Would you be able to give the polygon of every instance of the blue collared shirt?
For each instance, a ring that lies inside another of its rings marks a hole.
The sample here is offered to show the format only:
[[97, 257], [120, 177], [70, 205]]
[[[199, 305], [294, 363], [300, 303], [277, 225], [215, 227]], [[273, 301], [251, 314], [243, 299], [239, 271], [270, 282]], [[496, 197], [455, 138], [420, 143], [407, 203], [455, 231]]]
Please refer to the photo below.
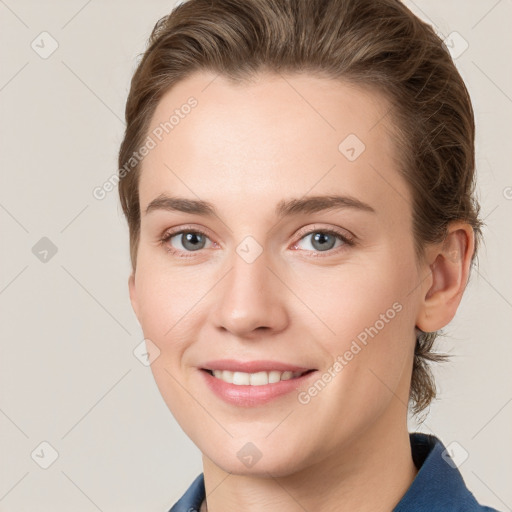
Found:
[[[480, 505], [466, 486], [461, 474], [454, 463], [450, 463], [444, 445], [436, 436], [420, 433], [409, 433], [413, 460], [419, 471], [410, 487], [392, 512], [498, 512], [496, 509]], [[202, 472], [194, 481], [178, 502], [168, 512], [198, 512], [205, 497], [204, 476]]]

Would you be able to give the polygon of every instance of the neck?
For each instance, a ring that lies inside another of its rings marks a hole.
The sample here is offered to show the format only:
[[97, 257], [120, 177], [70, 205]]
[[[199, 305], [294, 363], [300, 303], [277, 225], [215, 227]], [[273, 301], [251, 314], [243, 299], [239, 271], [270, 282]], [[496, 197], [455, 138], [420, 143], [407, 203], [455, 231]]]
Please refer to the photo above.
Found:
[[[385, 415], [372, 427], [357, 435], [323, 460], [298, 472], [280, 478], [230, 474], [224, 471], [203, 455], [204, 475], [208, 512], [232, 512], [243, 510], [248, 512], [277, 509], [281, 512], [296, 512], [299, 508], [321, 512], [333, 511], [388, 512], [394, 508], [406, 492], [417, 474], [417, 470], [413, 462], [406, 420], [398, 424], [396, 410], [393, 414]], [[396, 408], [404, 407], [397, 400]], [[395, 418], [394, 424], [390, 424], [389, 418]]]

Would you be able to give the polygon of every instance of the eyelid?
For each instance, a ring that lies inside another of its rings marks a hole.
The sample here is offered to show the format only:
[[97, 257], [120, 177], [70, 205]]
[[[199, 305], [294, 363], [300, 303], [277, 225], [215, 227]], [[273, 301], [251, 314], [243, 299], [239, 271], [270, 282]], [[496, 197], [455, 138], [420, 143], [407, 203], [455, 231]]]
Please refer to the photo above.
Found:
[[318, 232], [322, 232], [334, 234], [338, 236], [348, 244], [354, 244], [357, 238], [353, 233], [345, 229], [337, 227], [330, 226], [330, 227], [323, 226], [316, 224], [311, 225], [313, 226], [308, 225], [308, 226], [302, 229], [297, 233], [296, 237], [300, 240], [306, 236]]
[[202, 227], [198, 227], [194, 225], [184, 225], [175, 228], [165, 229], [161, 237], [162, 238], [169, 238], [178, 234], [185, 232], [191, 232], [198, 233], [202, 234], [207, 237], [211, 240], [212, 238], [208, 229]]

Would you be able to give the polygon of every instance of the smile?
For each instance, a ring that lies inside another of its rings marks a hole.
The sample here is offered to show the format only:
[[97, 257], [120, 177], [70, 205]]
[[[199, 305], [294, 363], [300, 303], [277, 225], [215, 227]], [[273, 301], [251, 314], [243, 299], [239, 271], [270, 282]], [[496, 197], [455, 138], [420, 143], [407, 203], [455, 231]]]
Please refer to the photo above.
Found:
[[222, 370], [205, 370], [211, 375], [229, 384], [241, 386], [261, 386], [298, 378], [313, 370], [302, 371], [304, 372], [280, 371], [275, 370], [267, 371], [261, 371], [254, 373], [249, 373], [236, 371]]

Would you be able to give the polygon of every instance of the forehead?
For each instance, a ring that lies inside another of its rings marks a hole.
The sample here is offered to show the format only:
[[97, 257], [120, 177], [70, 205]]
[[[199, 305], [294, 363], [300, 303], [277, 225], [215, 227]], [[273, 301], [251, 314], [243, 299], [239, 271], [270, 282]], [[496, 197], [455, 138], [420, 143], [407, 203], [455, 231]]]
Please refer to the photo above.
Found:
[[223, 76], [201, 71], [192, 75], [178, 83], [163, 96], [152, 117], [148, 134], [155, 145], [142, 161], [142, 174], [139, 182], [141, 210], [160, 193], [202, 197], [221, 204], [227, 193], [251, 197], [262, 206], [268, 201], [270, 206], [285, 196], [299, 196], [314, 190], [316, 194], [334, 190], [356, 196], [363, 190], [367, 200], [381, 202], [383, 193], [406, 197], [408, 192], [397, 170], [398, 156], [391, 132], [390, 105], [382, 94], [349, 83], [303, 74], [284, 75], [262, 74], [249, 83], [233, 83]]

